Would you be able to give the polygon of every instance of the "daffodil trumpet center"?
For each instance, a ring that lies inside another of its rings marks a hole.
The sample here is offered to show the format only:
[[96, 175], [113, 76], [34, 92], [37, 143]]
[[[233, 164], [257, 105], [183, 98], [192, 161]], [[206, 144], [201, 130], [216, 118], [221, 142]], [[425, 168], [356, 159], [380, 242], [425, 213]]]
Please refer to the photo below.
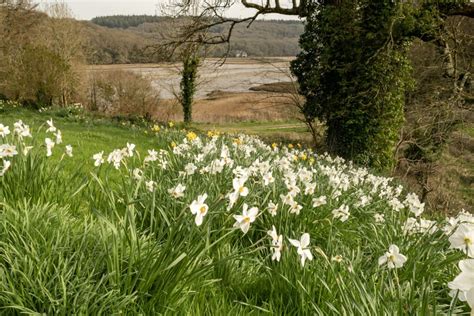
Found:
[[471, 238], [467, 237], [464, 238], [464, 242], [467, 246], [471, 246], [473, 242], [472, 242]]

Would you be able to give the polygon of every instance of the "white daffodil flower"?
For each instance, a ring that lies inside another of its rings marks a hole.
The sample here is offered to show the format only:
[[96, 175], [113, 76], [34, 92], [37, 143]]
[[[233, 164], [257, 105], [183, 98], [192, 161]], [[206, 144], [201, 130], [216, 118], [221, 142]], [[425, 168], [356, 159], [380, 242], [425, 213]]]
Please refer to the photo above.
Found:
[[27, 137], [32, 137], [31, 133], [30, 132], [29, 126], [25, 124], [20, 120], [18, 122], [14, 123], [14, 131], [20, 138]]
[[148, 191], [153, 192], [155, 191], [156, 186], [156, 182], [152, 180], [148, 181], [146, 181], [145, 184]]
[[58, 131], [55, 134], [54, 132], [55, 139], [56, 137], [55, 142], [57, 144], [61, 144], [62, 142], [62, 134], [60, 130], [56, 130]]
[[333, 217], [333, 218], [337, 219], [337, 218], [342, 222], [343, 222], [347, 221], [350, 215], [349, 208], [348, 206], [343, 204], [338, 208], [332, 211]]
[[157, 151], [152, 149], [153, 150], [148, 150], [148, 154], [145, 158], [144, 161], [145, 163], [149, 162], [153, 162], [158, 160], [158, 153]]
[[241, 229], [244, 234], [246, 234], [250, 228], [250, 224], [254, 222], [259, 212], [258, 208], [257, 207], [253, 207], [249, 209], [248, 210], [248, 205], [244, 203], [243, 206], [243, 211], [242, 215], [234, 215], [235, 220], [236, 218], [236, 222], [233, 227], [237, 227]]
[[289, 240], [292, 245], [296, 247], [297, 247], [297, 252], [301, 257], [301, 263], [304, 267], [306, 259], [307, 260], [311, 261], [313, 260], [313, 256], [309, 248], [308, 249], [310, 242], [310, 236], [308, 233], [304, 233], [301, 237], [300, 240], [290, 239]]
[[382, 214], [376, 213], [375, 215], [374, 213], [374, 218], [376, 223], [384, 223], [385, 221], [385, 219], [384, 214]]
[[134, 178], [134, 179], [138, 181], [142, 179], [143, 175], [143, 171], [141, 169], [137, 168], [135, 168], [132, 173]]
[[263, 182], [264, 186], [266, 186], [274, 182], [275, 180], [271, 172], [270, 172], [263, 174]]
[[233, 187], [235, 191], [236, 193], [237, 191], [238, 196], [242, 196], [244, 197], [248, 195], [249, 191], [247, 187], [245, 187], [246, 178], [237, 178], [233, 179]]
[[291, 204], [289, 209], [290, 213], [294, 214], [299, 215], [301, 210], [303, 207], [295, 201], [294, 200], [292, 204]]
[[204, 216], [208, 213], [209, 208], [207, 204], [205, 204], [205, 200], [208, 198], [207, 193], [198, 196], [197, 200], [194, 200], [189, 207], [191, 211], [191, 213], [195, 215], [195, 223], [198, 227], [202, 224]]
[[1, 137], [5, 137], [10, 134], [10, 131], [9, 126], [6, 126], [2, 124], [0, 124], [0, 135]]
[[407, 260], [407, 257], [400, 253], [399, 250], [398, 246], [394, 245], [391, 245], [386, 253], [378, 259], [378, 262], [379, 266], [386, 264], [389, 269], [397, 268], [401, 268]]
[[456, 294], [461, 301], [467, 301], [472, 310], [474, 311], [474, 259], [468, 259], [459, 261], [459, 268], [461, 269], [461, 273], [451, 282], [448, 283], [448, 287], [452, 290], [451, 295], [456, 297]]
[[312, 182], [308, 183], [307, 183], [305, 187], [304, 194], [307, 195], [313, 195], [315, 191], [316, 187], [316, 183], [310, 183]]
[[3, 165], [1, 170], [0, 171], [0, 176], [4, 176], [7, 171], [10, 167], [11, 166], [11, 162], [7, 160], [3, 160]]
[[470, 224], [461, 224], [456, 230], [449, 238], [450, 244], [451, 242], [450, 248], [459, 249], [465, 252], [469, 257], [474, 258], [474, 225]]
[[471, 316], [474, 316], [474, 288], [473, 286], [466, 294], [466, 299], [471, 309]]
[[427, 233], [431, 234], [435, 233], [438, 229], [437, 224], [436, 226], [436, 221], [427, 220], [420, 218], [419, 221], [419, 232], [422, 233]]
[[134, 152], [136, 145], [132, 143], [128, 143], [127, 141], [126, 151], [127, 155], [127, 157], [133, 157], [134, 153]]
[[293, 197], [293, 198], [297, 196], [301, 191], [299, 187], [296, 185], [291, 185], [287, 187], [289, 189], [288, 194], [289, 195]]
[[270, 201], [268, 205], [268, 209], [269, 213], [273, 216], [277, 216], [278, 204], [276, 204], [271, 201]]
[[168, 190], [168, 193], [172, 196], [177, 199], [182, 197], [184, 196], [184, 192], [186, 188], [186, 187], [181, 184], [179, 184], [174, 188], [172, 188]]
[[267, 233], [272, 239], [272, 246], [271, 248], [273, 253], [272, 257], [272, 261], [276, 260], [277, 261], [279, 262], [281, 258], [281, 252], [283, 248], [283, 235], [278, 235], [275, 226], [272, 226], [272, 230], [267, 232]]
[[104, 152], [102, 150], [101, 152], [94, 154], [92, 158], [94, 161], [94, 166], [97, 167], [103, 164], [105, 161], [103, 157]]
[[65, 149], [66, 151], [66, 155], [70, 157], [73, 157], [73, 147], [70, 145], [66, 145]]
[[124, 156], [124, 152], [122, 150], [116, 149], [113, 151], [108, 155], [107, 162], [113, 165], [115, 169], [119, 169]]
[[46, 156], [49, 157], [52, 155], [52, 149], [54, 148], [55, 144], [56, 143], [49, 138], [45, 138], [45, 143], [47, 152]]
[[45, 131], [48, 132], [52, 132], [52, 133], [56, 132], [57, 129], [56, 128], [53, 123], [52, 117], [51, 119], [46, 121], [46, 122], [48, 126], [47, 130]]
[[321, 197], [313, 198], [312, 200], [313, 206], [314, 208], [327, 204], [327, 197], [325, 196], [319, 196]]
[[18, 152], [15, 145], [3, 144], [1, 145], [0, 146], [0, 158], [8, 157], [12, 157], [18, 154]]
[[247, 187], [245, 187], [245, 182], [247, 181], [247, 177], [241, 177], [239, 178], [234, 178], [233, 181], [233, 187], [234, 191], [228, 194], [227, 196], [229, 199], [229, 204], [227, 208], [229, 210], [232, 208], [240, 196], [244, 197], [248, 195], [249, 191]]
[[336, 200], [340, 199], [339, 198], [342, 194], [341, 190], [334, 190], [332, 194], [331, 195], [332, 199]]
[[442, 230], [446, 235], [450, 235], [457, 227], [459, 223], [458, 220], [458, 218], [451, 217], [447, 217], [446, 219], [446, 223]]
[[193, 175], [195, 172], [197, 168], [193, 163], [188, 163], [185, 167], [185, 173], [188, 175]]
[[282, 201], [283, 204], [285, 205], [289, 205], [289, 206], [293, 205], [294, 201], [293, 196], [289, 193], [285, 195], [281, 194], [280, 197]]
[[403, 204], [398, 198], [395, 197], [388, 201], [389, 206], [394, 210], [398, 212], [402, 209], [403, 209], [404, 205]]
[[474, 288], [471, 288], [466, 294], [466, 300], [469, 305], [469, 306], [471, 309], [471, 316], [474, 316]]
[[421, 203], [418, 197], [415, 193], [411, 193], [407, 195], [405, 200], [404, 203], [415, 216], [416, 217], [420, 216], [423, 213], [424, 209], [425, 203]]
[[471, 214], [467, 212], [463, 209], [462, 209], [460, 213], [459, 213], [457, 217], [459, 223], [464, 223], [473, 224], [474, 226], [474, 215]]
[[406, 235], [411, 235], [417, 233], [419, 225], [416, 218], [409, 217], [402, 227], [403, 233]]
[[357, 202], [355, 204], [356, 207], [364, 207], [369, 204], [372, 200], [372, 197], [365, 195], [361, 195], [360, 198], [361, 199]]
[[227, 208], [227, 210], [229, 210], [233, 207], [237, 200], [239, 196], [238, 191], [232, 191], [234, 192], [230, 192], [227, 196], [229, 200], [229, 204]]

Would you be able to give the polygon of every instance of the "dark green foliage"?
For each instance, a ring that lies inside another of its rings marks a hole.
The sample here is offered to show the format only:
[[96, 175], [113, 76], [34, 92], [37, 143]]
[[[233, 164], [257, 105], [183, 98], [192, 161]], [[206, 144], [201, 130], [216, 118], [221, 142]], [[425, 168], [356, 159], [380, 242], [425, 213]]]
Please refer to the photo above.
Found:
[[160, 22], [170, 18], [158, 16], [144, 15], [115, 15], [113, 16], [106, 16], [96, 17], [90, 20], [91, 22], [98, 25], [107, 27], [112, 28], [126, 28], [139, 26], [140, 24], [147, 23], [151, 23]]
[[402, 16], [409, 10], [400, 4], [385, 0], [373, 1], [353, 0], [343, 2], [338, 5], [316, 5], [309, 9], [313, 12], [308, 16], [305, 31], [300, 40], [302, 51], [292, 65], [292, 71], [297, 76], [300, 86], [300, 92], [307, 98], [303, 113], [308, 118], [323, 121], [327, 124], [326, 143], [331, 152], [359, 163], [381, 169], [385, 169], [394, 165], [393, 152], [403, 120], [404, 96], [406, 91], [412, 84], [410, 73], [410, 65], [406, 57], [411, 37], [397, 33], [403, 22]]
[[387, 169], [394, 164], [394, 147], [398, 140], [404, 117], [405, 95], [413, 86], [410, 63], [408, 59], [408, 50], [413, 39], [419, 38], [425, 41], [432, 41], [439, 45], [443, 42], [442, 35], [446, 16], [460, 8], [469, 1], [461, 1], [451, 4], [436, 2], [417, 4], [406, 2], [383, 0], [372, 1], [364, 0], [346, 0], [344, 1], [323, 1], [316, 4], [310, 2], [307, 6], [308, 15], [304, 33], [300, 39], [301, 52], [292, 64], [292, 71], [298, 78], [301, 94], [306, 97], [306, 103], [302, 111], [307, 122], [318, 120], [327, 124], [326, 143], [330, 151], [345, 158], [380, 169]]
[[180, 98], [181, 103], [183, 108], [184, 120], [185, 123], [190, 123], [192, 120], [192, 105], [196, 88], [196, 82], [198, 69], [200, 61], [198, 56], [194, 54], [190, 54], [185, 56], [183, 60], [183, 68], [181, 74], [182, 78], [180, 84], [181, 93]]

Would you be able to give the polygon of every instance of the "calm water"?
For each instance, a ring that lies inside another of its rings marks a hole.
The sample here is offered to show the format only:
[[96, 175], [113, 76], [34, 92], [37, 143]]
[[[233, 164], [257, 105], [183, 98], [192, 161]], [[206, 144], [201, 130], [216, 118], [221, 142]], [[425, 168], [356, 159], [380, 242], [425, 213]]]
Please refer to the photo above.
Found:
[[[265, 83], [282, 82], [290, 81], [289, 74], [289, 59], [276, 59], [264, 62], [255, 60], [243, 59], [230, 59], [223, 65], [217, 64], [217, 60], [207, 60], [199, 71], [199, 85], [196, 93], [198, 98], [203, 98], [213, 91], [219, 90], [226, 92], [248, 92], [249, 88], [258, 86]], [[120, 65], [92, 66], [91, 70], [113, 70], [122, 69], [135, 72], [151, 78], [155, 87], [160, 91], [161, 98], [166, 99], [171, 99], [178, 90], [180, 78], [179, 73], [179, 64], [158, 64], [156, 65]]]

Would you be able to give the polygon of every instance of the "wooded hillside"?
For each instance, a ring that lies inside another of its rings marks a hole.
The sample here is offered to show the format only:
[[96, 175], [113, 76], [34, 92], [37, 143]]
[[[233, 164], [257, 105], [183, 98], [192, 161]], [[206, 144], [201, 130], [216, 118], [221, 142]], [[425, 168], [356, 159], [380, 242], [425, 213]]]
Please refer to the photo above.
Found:
[[[169, 18], [153, 16], [135, 16], [118, 16], [98, 17], [89, 22], [82, 22], [87, 40], [87, 59], [90, 64], [137, 63], [151, 63], [161, 61], [160, 57], [156, 56], [150, 46], [158, 44], [171, 26]], [[236, 25], [230, 45], [230, 55], [235, 56], [242, 52], [249, 57], [267, 57], [296, 56], [299, 50], [298, 45], [298, 39], [303, 30], [303, 23], [298, 21], [267, 20], [269, 21], [255, 21], [249, 29], [244, 25]], [[220, 57], [227, 53], [227, 45], [214, 46], [210, 53], [210, 57]], [[222, 33], [222, 26], [215, 26], [210, 32]]]

